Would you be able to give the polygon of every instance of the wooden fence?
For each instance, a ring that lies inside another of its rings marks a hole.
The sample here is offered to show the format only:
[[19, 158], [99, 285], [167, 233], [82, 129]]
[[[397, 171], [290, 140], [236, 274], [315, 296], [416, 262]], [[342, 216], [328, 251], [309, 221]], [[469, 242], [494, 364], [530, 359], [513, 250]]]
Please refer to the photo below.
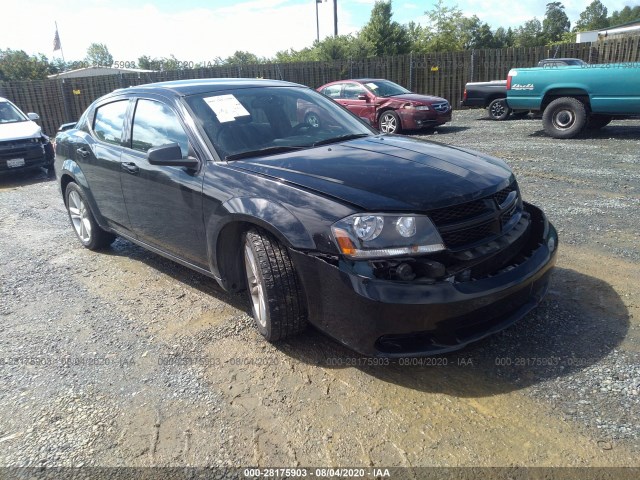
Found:
[[640, 36], [632, 36], [624, 38], [596, 42], [589, 44], [567, 44], [555, 47], [512, 48], [369, 58], [316, 62], [287, 63], [283, 64], [273, 63], [237, 66], [218, 66], [207, 68], [168, 71], [145, 74], [128, 74], [51, 80], [0, 82], [0, 96], [8, 98], [25, 111], [38, 112], [44, 131], [50, 135], [54, 134], [60, 124], [77, 120], [82, 113], [93, 100], [115, 89], [147, 83], [181, 79], [238, 77], [280, 79], [307, 85], [314, 88], [330, 81], [351, 78], [386, 78], [402, 85], [415, 92], [435, 95], [447, 98], [456, 109], [459, 105], [466, 82], [505, 79], [510, 68], [535, 66], [540, 59], [551, 57], [568, 57], [579, 58], [593, 64], [616, 62], [640, 62]]

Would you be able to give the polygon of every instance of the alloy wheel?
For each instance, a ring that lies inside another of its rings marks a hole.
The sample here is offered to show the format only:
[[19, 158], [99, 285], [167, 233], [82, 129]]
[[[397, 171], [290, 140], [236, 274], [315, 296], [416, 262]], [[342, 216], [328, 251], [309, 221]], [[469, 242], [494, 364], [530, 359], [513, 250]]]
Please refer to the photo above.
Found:
[[89, 211], [81, 197], [75, 190], [69, 193], [68, 201], [69, 205], [68, 207], [70, 216], [74, 227], [78, 236], [83, 242], [88, 243], [91, 239], [91, 230], [92, 230]]
[[255, 256], [249, 244], [247, 243], [244, 250], [245, 264], [246, 274], [249, 292], [251, 297], [254, 315], [257, 321], [261, 327], [266, 328], [267, 324], [267, 317], [265, 297], [262, 284], [258, 275], [258, 269]]

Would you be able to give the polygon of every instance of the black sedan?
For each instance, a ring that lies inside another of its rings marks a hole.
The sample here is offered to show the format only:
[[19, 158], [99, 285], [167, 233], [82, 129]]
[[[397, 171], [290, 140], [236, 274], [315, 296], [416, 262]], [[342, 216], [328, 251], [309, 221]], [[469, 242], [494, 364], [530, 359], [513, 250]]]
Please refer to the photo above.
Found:
[[[287, 82], [244, 79], [210, 79], [159, 83], [118, 90], [93, 102], [74, 127], [57, 135], [56, 172], [71, 222], [81, 243], [90, 250], [109, 246], [118, 235], [209, 276], [229, 291], [248, 290], [257, 329], [271, 342], [300, 332], [310, 323], [360, 353], [373, 356], [423, 355], [453, 350], [507, 327], [535, 307], [546, 292], [556, 254], [557, 234], [541, 210], [523, 201], [514, 175], [504, 162], [483, 154], [397, 136], [381, 136], [343, 107], [309, 88]], [[306, 122], [309, 106], [323, 117], [323, 122]]]

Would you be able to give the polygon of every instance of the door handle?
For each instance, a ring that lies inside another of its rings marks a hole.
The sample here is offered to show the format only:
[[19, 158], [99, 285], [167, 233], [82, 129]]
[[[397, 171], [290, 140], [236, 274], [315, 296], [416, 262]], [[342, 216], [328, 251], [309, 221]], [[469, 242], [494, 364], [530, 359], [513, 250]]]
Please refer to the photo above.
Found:
[[88, 156], [90, 153], [85, 147], [81, 147], [77, 149], [76, 152], [84, 158]]
[[139, 167], [133, 162], [122, 162], [121, 165], [122, 170], [132, 174], [137, 174], [139, 171]]

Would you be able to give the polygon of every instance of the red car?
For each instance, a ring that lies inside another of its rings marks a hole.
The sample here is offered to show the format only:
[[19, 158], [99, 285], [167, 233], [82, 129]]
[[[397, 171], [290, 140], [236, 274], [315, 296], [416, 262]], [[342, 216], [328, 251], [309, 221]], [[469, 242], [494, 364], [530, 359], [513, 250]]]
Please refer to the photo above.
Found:
[[435, 127], [451, 121], [452, 110], [448, 101], [444, 98], [413, 93], [401, 86], [390, 81], [382, 79], [351, 79], [332, 82], [317, 88], [318, 91], [333, 99], [384, 133], [399, 133], [403, 130], [415, 130]]

